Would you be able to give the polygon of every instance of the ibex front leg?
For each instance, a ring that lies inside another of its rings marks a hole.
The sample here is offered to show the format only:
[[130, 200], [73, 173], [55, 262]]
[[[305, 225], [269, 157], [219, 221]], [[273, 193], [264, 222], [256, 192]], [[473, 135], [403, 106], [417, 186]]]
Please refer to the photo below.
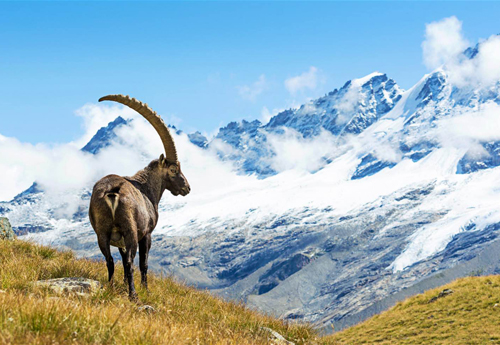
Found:
[[147, 281], [148, 261], [149, 251], [151, 247], [151, 233], [147, 233], [142, 239], [139, 243], [140, 266], [141, 278], [141, 283], [147, 290], [148, 286]]

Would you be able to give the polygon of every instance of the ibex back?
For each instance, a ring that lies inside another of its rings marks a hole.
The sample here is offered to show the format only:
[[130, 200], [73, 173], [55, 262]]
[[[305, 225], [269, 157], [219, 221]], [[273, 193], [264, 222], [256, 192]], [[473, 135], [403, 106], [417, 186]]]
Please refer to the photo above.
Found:
[[190, 191], [190, 186], [181, 171], [174, 143], [167, 126], [163, 122], [161, 118], [146, 105], [129, 96], [117, 95], [109, 95], [102, 98], [98, 101], [111, 100], [124, 104], [135, 110], [143, 116], [153, 125], [162, 140], [166, 155], [161, 154], [160, 158], [152, 161], [149, 165], [131, 177], [124, 177], [116, 175], [108, 175], [97, 182], [93, 189], [89, 210], [89, 216], [92, 227], [96, 233], [100, 249], [106, 259], [109, 282], [113, 282], [114, 264], [110, 246], [118, 247], [122, 258], [124, 270], [124, 279], [129, 288], [129, 296], [132, 300], [137, 298], [133, 278], [133, 262], [139, 246], [141, 282], [147, 289], [148, 256], [151, 245], [151, 234], [158, 221], [158, 205], [165, 189], [169, 190], [174, 196], [181, 195], [186, 196]]

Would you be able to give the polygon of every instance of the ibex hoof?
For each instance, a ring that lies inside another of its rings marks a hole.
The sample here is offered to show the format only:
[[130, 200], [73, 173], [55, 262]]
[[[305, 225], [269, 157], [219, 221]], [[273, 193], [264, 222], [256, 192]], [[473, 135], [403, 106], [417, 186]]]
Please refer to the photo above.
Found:
[[132, 302], [136, 302], [138, 301], [138, 297], [137, 293], [133, 292], [135, 293], [130, 294], [129, 296], [129, 300]]

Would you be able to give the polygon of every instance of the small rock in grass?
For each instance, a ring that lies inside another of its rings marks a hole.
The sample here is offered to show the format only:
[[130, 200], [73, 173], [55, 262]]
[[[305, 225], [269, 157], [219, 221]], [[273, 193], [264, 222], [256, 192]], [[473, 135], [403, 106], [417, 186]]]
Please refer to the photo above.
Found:
[[156, 311], [152, 306], [148, 305], [143, 305], [138, 308], [138, 311], [143, 311], [149, 314], [155, 313]]
[[281, 345], [294, 345], [296, 344], [292, 342], [285, 339], [282, 335], [275, 331], [269, 328], [265, 327], [261, 327], [261, 330], [263, 330], [269, 333], [273, 339], [271, 340], [273, 340], [272, 344]]
[[432, 303], [436, 301], [438, 299], [446, 296], [453, 293], [454, 291], [451, 289], [446, 289], [442, 291], [438, 294], [438, 295], [431, 298], [428, 302], [428, 303]]
[[454, 292], [452, 289], [447, 289], [443, 290], [443, 291], [439, 293], [438, 297], [443, 297], [450, 294]]

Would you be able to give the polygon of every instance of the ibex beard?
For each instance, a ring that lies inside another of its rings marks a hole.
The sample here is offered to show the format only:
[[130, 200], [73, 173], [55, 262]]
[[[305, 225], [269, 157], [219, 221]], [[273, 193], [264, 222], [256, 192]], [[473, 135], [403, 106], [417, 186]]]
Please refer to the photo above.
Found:
[[99, 180], [94, 186], [90, 202], [89, 211], [90, 222], [97, 236], [99, 247], [106, 260], [109, 283], [113, 284], [114, 264], [110, 246], [118, 247], [121, 255], [124, 269], [124, 281], [128, 286], [130, 299], [137, 299], [133, 278], [133, 264], [136, 253], [139, 247], [139, 264], [141, 275], [141, 284], [147, 288], [148, 257], [151, 244], [151, 235], [158, 222], [158, 206], [164, 191], [168, 190], [175, 196], [179, 195], [186, 196], [190, 191], [190, 186], [182, 172], [173, 140], [168, 128], [157, 114], [145, 104], [127, 96], [119, 95], [110, 95], [101, 98], [99, 101], [107, 100], [119, 102], [135, 110], [151, 123], [161, 138], [165, 151], [159, 158], [152, 161], [146, 167], [130, 177], [124, 177], [116, 175], [108, 175]]

